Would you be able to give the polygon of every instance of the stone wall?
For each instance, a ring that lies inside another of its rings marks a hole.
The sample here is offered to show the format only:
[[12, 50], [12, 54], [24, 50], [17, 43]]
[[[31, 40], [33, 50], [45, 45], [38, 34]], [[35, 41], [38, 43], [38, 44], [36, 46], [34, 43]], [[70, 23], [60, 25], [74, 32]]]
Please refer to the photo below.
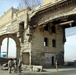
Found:
[[[63, 31], [62, 27], [58, 27], [58, 25], [54, 26], [56, 27], [56, 33], [49, 33], [49, 31], [46, 31], [42, 28], [37, 27], [34, 31], [34, 34], [32, 38], [32, 44], [31, 42], [32, 46], [31, 44], [32, 49], [30, 50], [32, 50], [31, 57], [31, 61], [32, 59], [31, 63], [37, 65], [43, 65], [44, 66], [45, 64], [46, 67], [50, 65], [51, 66], [56, 65], [54, 63], [56, 59], [56, 55], [61, 52], [64, 52], [64, 45], [62, 39], [63, 41]], [[48, 39], [48, 46], [44, 46], [44, 38], [47, 37]], [[55, 39], [56, 41], [56, 47], [53, 47], [52, 44], [52, 40]], [[60, 60], [58, 61], [62, 60], [60, 61], [65, 62], [63, 60], [65, 59], [58, 59]], [[62, 56], [64, 56], [63, 54]], [[51, 32], [51, 29], [50, 30]]]
[[8, 11], [4, 12], [4, 13], [0, 18], [0, 27], [2, 24], [2, 26], [10, 22], [11, 22], [11, 21], [13, 18], [13, 14], [17, 12], [19, 10], [12, 8], [11, 7]]

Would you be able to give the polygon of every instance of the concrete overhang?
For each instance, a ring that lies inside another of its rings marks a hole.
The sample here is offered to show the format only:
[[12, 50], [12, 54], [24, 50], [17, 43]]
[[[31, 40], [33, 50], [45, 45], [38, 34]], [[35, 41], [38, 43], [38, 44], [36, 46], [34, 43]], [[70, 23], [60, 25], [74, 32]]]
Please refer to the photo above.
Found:
[[[57, 19], [62, 19], [60, 18], [64, 17], [68, 16], [67, 17], [74, 15], [76, 16], [76, 12], [74, 13], [73, 11], [73, 13], [65, 15], [64, 13], [62, 17], [62, 14], [60, 17], [57, 17], [51, 18], [45, 21], [40, 23], [39, 25], [38, 23], [38, 26], [46, 24], [49, 22], [52, 22]], [[75, 22], [74, 21], [74, 19], [72, 19], [66, 22], [62, 22], [58, 24], [60, 25], [63, 25], [71, 23]]]
[[29, 19], [30, 19], [36, 15], [37, 13], [41, 13], [40, 12], [52, 7], [54, 7], [54, 6], [62, 3], [68, 0], [62, 0], [60, 1], [59, 1], [55, 3], [51, 4], [52, 3], [49, 3], [45, 5], [39, 6], [39, 8], [37, 9], [35, 9], [31, 12], [34, 12], [30, 15]]
[[[71, 9], [71, 12], [70, 10], [63, 13], [61, 11], [59, 14], [55, 14], [55, 15], [53, 13], [49, 15], [53, 15], [55, 16], [50, 16], [48, 19], [44, 19], [43, 21], [39, 23], [40, 22], [36, 23], [38, 22], [34, 22], [35, 18], [39, 17], [39, 15], [43, 15], [42, 14], [47, 12], [49, 9], [51, 12], [51, 8], [54, 7], [55, 7], [60, 4], [64, 3], [64, 4], [69, 2], [70, 1], [71, 2], [73, 0], [62, 0], [64, 1], [60, 1], [51, 5], [52, 4], [49, 4], [42, 6], [37, 10], [33, 12], [31, 17], [29, 17], [29, 20], [31, 24], [33, 22], [34, 27], [36, 25], [40, 25], [38, 26], [43, 25], [49, 22], [53, 22], [54, 20], [59, 19], [63, 17], [68, 17], [74, 15], [76, 15], [76, 6], [73, 7], [75, 8]], [[74, 4], [75, 5], [75, 3], [76, 1], [74, 0], [72, 6]], [[71, 20], [73, 20], [72, 18]], [[69, 7], [69, 4], [68, 5]], [[70, 6], [71, 6], [71, 5], [70, 4]], [[65, 6], [65, 8], [66, 8], [66, 7]], [[68, 9], [68, 8], [67, 7], [67, 9]], [[41, 16], [41, 18], [42, 18], [42, 17]], [[43, 18], [44, 18], [44, 17], [43, 16]], [[33, 19], [34, 19], [34, 20], [33, 21]], [[69, 19], [69, 21], [70, 21], [70, 20]]]

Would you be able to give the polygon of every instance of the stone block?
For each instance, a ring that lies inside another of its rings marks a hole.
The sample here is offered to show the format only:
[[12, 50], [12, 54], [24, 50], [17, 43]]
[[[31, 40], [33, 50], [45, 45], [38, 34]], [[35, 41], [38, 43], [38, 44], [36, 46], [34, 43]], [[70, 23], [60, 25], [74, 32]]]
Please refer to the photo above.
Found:
[[41, 72], [43, 69], [43, 67], [41, 66], [33, 66], [33, 71], [36, 72]]

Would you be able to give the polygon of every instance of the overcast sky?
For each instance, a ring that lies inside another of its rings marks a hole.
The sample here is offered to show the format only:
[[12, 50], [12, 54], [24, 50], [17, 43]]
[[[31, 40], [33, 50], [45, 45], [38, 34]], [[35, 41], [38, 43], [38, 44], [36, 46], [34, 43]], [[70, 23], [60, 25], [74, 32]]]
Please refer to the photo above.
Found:
[[[65, 50], [65, 56], [64, 56], [66, 61], [69, 60], [76, 59], [76, 43], [75, 45], [76, 41], [76, 35], [74, 32], [74, 35], [66, 37], [66, 40], [68, 41], [66, 41], [64, 46]], [[20, 0], [0, 0], [0, 17], [3, 13], [4, 15], [4, 11], [5, 12], [12, 7], [17, 8], [19, 3], [22, 1]], [[16, 51], [15, 48], [16, 50], [15, 46], [15, 42], [14, 41], [10, 39], [10, 44], [11, 50], [9, 51], [10, 55], [9, 56], [13, 57], [17, 56], [15, 55]], [[67, 29], [66, 32], [68, 34], [76, 31], [75, 30], [73, 27], [72, 30]], [[6, 46], [6, 39], [3, 41], [4, 43], [3, 47], [2, 45], [2, 50], [5, 51], [6, 49], [5, 50]]]
[[69, 61], [75, 59], [76, 59], [76, 35], [71, 36], [67, 37], [66, 36], [66, 40], [68, 41], [66, 41], [64, 46], [65, 52], [65, 61]]

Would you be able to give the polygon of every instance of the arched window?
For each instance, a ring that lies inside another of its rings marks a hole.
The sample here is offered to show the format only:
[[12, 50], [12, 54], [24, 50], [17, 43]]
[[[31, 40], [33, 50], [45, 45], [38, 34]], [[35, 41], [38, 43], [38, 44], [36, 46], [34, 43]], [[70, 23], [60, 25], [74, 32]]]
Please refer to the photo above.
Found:
[[56, 40], [54, 38], [52, 41], [52, 47], [56, 47]]
[[46, 26], [44, 28], [45, 31], [48, 31], [48, 24], [46, 24]]
[[48, 38], [45, 37], [44, 40], [44, 46], [48, 46]]

